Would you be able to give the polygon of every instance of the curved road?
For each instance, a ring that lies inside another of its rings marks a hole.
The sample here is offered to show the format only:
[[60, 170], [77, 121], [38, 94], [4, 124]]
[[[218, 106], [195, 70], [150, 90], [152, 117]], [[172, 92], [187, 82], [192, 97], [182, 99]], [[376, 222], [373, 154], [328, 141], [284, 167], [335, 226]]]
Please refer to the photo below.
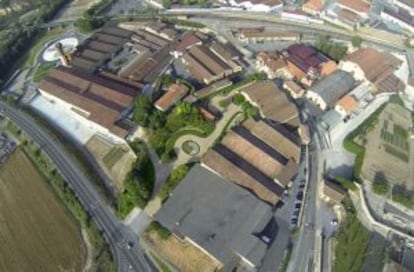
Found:
[[148, 272], [157, 270], [145, 255], [143, 248], [137, 243], [133, 243], [137, 239], [131, 230], [120, 222], [109, 208], [104, 202], [93, 186], [91, 181], [87, 179], [80, 169], [70, 160], [68, 155], [59, 143], [50, 135], [44, 131], [41, 127], [37, 126], [35, 120], [26, 114], [0, 101], [0, 107], [4, 109], [4, 115], [14, 122], [32, 138], [52, 160], [59, 171], [77, 195], [81, 203], [103, 233], [110, 245], [118, 266], [118, 271], [127, 271]]

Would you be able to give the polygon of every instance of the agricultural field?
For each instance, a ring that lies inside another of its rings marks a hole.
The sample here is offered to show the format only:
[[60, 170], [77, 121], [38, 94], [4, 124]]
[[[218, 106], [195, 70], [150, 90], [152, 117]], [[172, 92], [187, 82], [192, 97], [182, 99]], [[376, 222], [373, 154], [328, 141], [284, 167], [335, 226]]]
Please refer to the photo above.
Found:
[[403, 187], [409, 190], [414, 190], [414, 164], [413, 139], [411, 139], [410, 130], [412, 126], [411, 112], [402, 106], [394, 103], [389, 103], [380, 114], [370, 130], [360, 137], [359, 141], [361, 145], [365, 147], [365, 154], [362, 167], [362, 176], [366, 179], [374, 182], [386, 183], [389, 188], [396, 186]]
[[51, 271], [81, 271], [85, 262], [86, 249], [83, 242], [78, 224], [56, 197], [43, 178], [20, 149], [17, 149], [0, 169], [0, 271], [40, 271], [44, 272]]

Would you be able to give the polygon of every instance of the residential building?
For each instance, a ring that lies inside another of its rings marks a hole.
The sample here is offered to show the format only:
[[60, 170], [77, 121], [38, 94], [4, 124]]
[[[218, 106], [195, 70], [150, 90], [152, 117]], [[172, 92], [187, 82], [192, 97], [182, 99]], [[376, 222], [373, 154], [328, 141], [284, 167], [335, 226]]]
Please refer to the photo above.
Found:
[[285, 80], [283, 84], [283, 88], [287, 90], [291, 96], [292, 98], [296, 99], [300, 98], [304, 95], [305, 91], [304, 88], [294, 81], [292, 80]]
[[335, 203], [333, 204], [340, 205], [342, 201], [345, 197], [346, 195], [346, 191], [339, 185], [329, 180], [325, 180], [323, 183], [322, 188], [322, 197], [328, 202]]
[[291, 127], [296, 128], [299, 126], [300, 122], [298, 111], [294, 103], [290, 101], [285, 93], [277, 87], [273, 81], [269, 80], [256, 82], [247, 87], [241, 89], [240, 93], [244, 95], [249, 102], [258, 108], [261, 116], [276, 123], [289, 125]]
[[414, 16], [408, 11], [402, 8], [395, 8], [385, 7], [381, 12], [380, 16], [384, 21], [395, 24], [404, 29], [408, 31], [412, 34], [414, 33]]
[[279, 0], [228, 0], [228, 2], [231, 6], [243, 8], [249, 11], [258, 12], [274, 13], [280, 11], [283, 7], [283, 2]]
[[288, 70], [292, 76], [296, 78], [304, 84], [308, 86], [312, 85], [314, 81], [320, 77], [321, 73], [322, 65], [327, 62], [333, 61], [326, 56], [319, 52], [313, 47], [302, 44], [295, 44], [288, 47], [283, 53], [284, 56], [287, 63]]
[[98, 76], [85, 73], [80, 70], [59, 66], [51, 71], [38, 85], [38, 90], [43, 96], [47, 97], [51, 100], [56, 100], [63, 101], [71, 106], [72, 110], [79, 116], [79, 119], [87, 120], [97, 125], [106, 129], [111, 133], [123, 139], [128, 133], [120, 123], [123, 116], [133, 104], [133, 100], [140, 90], [129, 85]]
[[394, 73], [402, 65], [402, 61], [391, 54], [387, 52], [381, 52], [372, 48], [362, 48], [346, 56], [340, 64], [340, 69], [351, 73], [357, 81], [361, 81], [366, 80], [370, 82], [374, 93], [385, 92], [400, 91], [404, 89], [404, 83], [395, 76]]
[[266, 52], [262, 51], [257, 55], [256, 60], [256, 66], [258, 71], [266, 73], [266, 74], [269, 79], [273, 79], [277, 77], [289, 77], [290, 75], [287, 70], [287, 64], [283, 58], [279, 53], [275, 52]]
[[353, 96], [348, 94], [341, 98], [337, 103], [335, 107], [335, 110], [339, 112], [343, 118], [350, 115], [358, 106], [358, 102]]
[[237, 266], [246, 267], [253, 271], [259, 268], [267, 251], [268, 243], [273, 240], [274, 235], [266, 230], [266, 226], [271, 222], [273, 215], [271, 207], [252, 195], [246, 190], [213, 173], [199, 165], [195, 165], [186, 176], [174, 190], [166, 202], [155, 215], [155, 219], [168, 229], [179, 238], [189, 242], [211, 257], [222, 264], [220, 271], [234, 271]]
[[319, 16], [321, 13], [323, 9], [324, 4], [323, 0], [309, 0], [303, 4], [302, 7], [302, 11], [303, 11], [312, 15]]
[[337, 0], [336, 5], [343, 9], [344, 9], [356, 14], [362, 18], [368, 18], [371, 6], [371, 4], [370, 3], [363, 0]]
[[163, 111], [163, 112], [168, 110], [179, 101], [188, 94], [190, 88], [186, 85], [181, 83], [174, 83], [169, 86], [167, 92], [160, 97], [154, 104], [154, 105], [158, 110]]
[[340, 70], [335, 71], [335, 72], [319, 81], [307, 91], [306, 97], [318, 106], [323, 110], [330, 109], [334, 107], [338, 100], [351, 91], [355, 87], [356, 82], [351, 74], [347, 72]]

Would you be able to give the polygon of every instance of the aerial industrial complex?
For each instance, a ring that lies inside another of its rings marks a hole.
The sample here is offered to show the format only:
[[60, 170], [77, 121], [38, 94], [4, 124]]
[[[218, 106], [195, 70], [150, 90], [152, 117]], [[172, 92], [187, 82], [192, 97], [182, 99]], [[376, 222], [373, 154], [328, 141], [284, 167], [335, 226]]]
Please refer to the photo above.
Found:
[[[414, 5], [405, 0], [380, 1], [350, 0], [310, 0], [299, 3], [290, 0], [168, 1], [149, 0], [142, 3], [148, 10], [139, 12], [128, 3], [115, 0], [100, 10], [100, 3], [94, 5], [74, 23], [66, 21], [44, 24], [45, 32], [62, 31], [40, 47], [32, 68], [16, 72], [5, 84], [4, 102], [0, 102], [1, 128], [13, 137], [13, 146], [1, 160], [1, 167], [6, 167], [9, 153], [22, 148], [39, 168], [72, 212], [86, 226], [105, 236], [110, 249], [102, 253], [122, 271], [384, 271], [412, 271], [414, 251], [414, 151], [414, 52], [412, 48]], [[163, 8], [154, 12], [151, 7]]]

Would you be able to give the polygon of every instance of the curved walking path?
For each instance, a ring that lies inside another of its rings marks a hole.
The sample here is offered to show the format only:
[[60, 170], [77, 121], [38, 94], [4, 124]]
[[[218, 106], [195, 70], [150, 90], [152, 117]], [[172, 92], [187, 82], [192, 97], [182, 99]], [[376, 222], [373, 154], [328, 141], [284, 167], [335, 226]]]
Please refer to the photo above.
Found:
[[[221, 135], [222, 131], [230, 120], [232, 119], [234, 115], [240, 112], [240, 107], [233, 104], [230, 104], [227, 108], [223, 114], [223, 118], [219, 120], [216, 124], [215, 129], [209, 136], [205, 137], [200, 137], [195, 135], [187, 134], [189, 135], [184, 135], [177, 139], [174, 146], [177, 151], [177, 158], [174, 163], [174, 167], [187, 163], [191, 161], [200, 159], [203, 154], [206, 153], [209, 148], [213, 145], [217, 138]], [[192, 156], [186, 153], [182, 149], [182, 144], [189, 140], [194, 141], [199, 145], [200, 149], [196, 156]]]

